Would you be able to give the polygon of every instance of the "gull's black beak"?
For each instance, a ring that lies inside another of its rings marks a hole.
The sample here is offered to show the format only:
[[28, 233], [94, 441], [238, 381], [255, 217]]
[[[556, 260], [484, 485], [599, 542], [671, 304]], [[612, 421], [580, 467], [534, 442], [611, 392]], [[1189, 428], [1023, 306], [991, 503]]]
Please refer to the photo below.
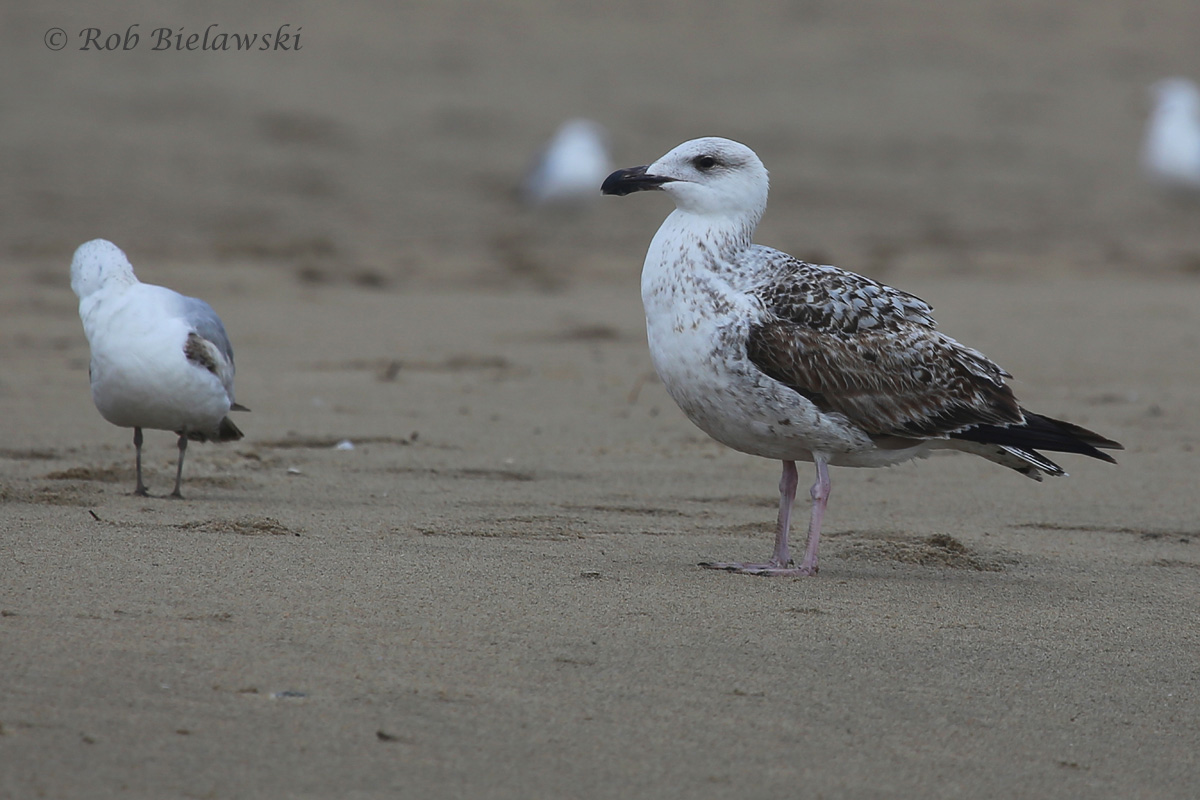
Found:
[[603, 183], [601, 187], [602, 194], [622, 196], [639, 191], [659, 189], [663, 184], [676, 180], [672, 178], [647, 174], [647, 165], [614, 171]]

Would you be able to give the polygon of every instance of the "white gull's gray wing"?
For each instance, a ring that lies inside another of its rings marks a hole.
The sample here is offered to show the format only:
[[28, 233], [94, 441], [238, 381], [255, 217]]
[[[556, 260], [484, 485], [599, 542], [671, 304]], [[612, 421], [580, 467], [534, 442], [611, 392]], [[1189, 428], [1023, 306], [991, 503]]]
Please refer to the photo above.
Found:
[[201, 299], [177, 294], [182, 319], [192, 328], [184, 347], [184, 354], [189, 361], [210, 371], [220, 379], [226, 390], [233, 410], [250, 410], [235, 401], [234, 382], [235, 369], [233, 349], [223, 323], [213, 308]]
[[206, 302], [200, 299], [181, 295], [183, 316], [186, 322], [202, 337], [215, 345], [232, 368], [234, 361], [233, 351], [231, 343], [221, 320], [213, 308]]

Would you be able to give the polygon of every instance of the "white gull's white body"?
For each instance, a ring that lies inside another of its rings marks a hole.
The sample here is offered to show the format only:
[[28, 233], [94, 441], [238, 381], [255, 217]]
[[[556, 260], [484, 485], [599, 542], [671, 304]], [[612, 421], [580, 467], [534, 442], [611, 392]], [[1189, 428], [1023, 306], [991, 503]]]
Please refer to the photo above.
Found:
[[[811, 575], [817, 572], [817, 542], [830, 485], [827, 466], [883, 467], [948, 448], [977, 454], [1033, 478], [1066, 473], [1034, 447], [1113, 460], [1096, 448], [1120, 448], [1119, 444], [1077, 426], [1023, 411], [1004, 380], [1010, 375], [981, 353], [937, 331], [930, 307], [917, 297], [834, 267], [807, 264], [779, 251], [751, 243], [753, 233], [766, 207], [769, 183], [766, 170], [751, 149], [726, 139], [704, 138], [684, 143], [649, 166], [616, 171], [603, 183], [603, 193], [621, 195], [654, 188], [668, 193], [677, 204], [653, 238], [644, 263], [641, 286], [651, 358], [667, 390], [692, 422], [718, 441], [745, 453], [782, 460], [784, 467], [775, 553], [763, 564], [721, 563], [706, 566], [765, 575]], [[790, 564], [788, 533], [798, 460], [816, 462], [817, 474], [805, 558], [798, 568]]]
[[91, 350], [90, 379], [93, 401], [103, 418], [115, 425], [134, 428], [139, 455], [139, 489], [143, 489], [140, 476], [140, 429], [165, 429], [180, 434], [180, 450], [186, 449], [186, 440], [230, 440], [242, 435], [226, 416], [236, 405], [233, 392], [234, 368], [232, 349], [220, 318], [207, 303], [137, 279], [125, 254], [109, 241], [94, 240], [79, 246], [72, 261], [71, 284], [80, 301], [79, 312]]
[[525, 198], [532, 206], [577, 208], [593, 204], [599, 197], [597, 187], [612, 169], [605, 129], [598, 122], [579, 118], [565, 121], [549, 142], [525, 180], [524, 189]]
[[1168, 189], [1184, 192], [1200, 192], [1200, 87], [1185, 78], [1169, 78], [1155, 83], [1151, 88], [1155, 105], [1147, 125], [1142, 150], [1142, 163], [1147, 176], [1154, 182]]

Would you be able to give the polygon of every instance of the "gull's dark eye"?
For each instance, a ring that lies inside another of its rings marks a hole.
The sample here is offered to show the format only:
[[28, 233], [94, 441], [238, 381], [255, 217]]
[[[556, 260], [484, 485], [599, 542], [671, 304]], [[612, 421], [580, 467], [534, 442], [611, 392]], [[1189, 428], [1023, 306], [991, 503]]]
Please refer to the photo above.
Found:
[[709, 170], [713, 168], [718, 164], [717, 159], [710, 155], [702, 155], [696, 157], [693, 161], [694, 166], [701, 170]]

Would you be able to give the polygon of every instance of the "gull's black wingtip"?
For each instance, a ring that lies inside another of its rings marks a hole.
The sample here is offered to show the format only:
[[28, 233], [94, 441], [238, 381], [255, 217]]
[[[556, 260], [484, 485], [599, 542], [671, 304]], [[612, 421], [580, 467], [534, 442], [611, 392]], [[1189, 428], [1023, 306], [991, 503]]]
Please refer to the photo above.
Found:
[[1117, 460], [1102, 450], [1125, 450], [1122, 444], [1075, 424], [1022, 410], [1026, 421], [1020, 425], [979, 425], [950, 434], [951, 438], [1012, 447], [1024, 450], [1044, 450], [1054, 452], [1072, 453], [1115, 464]]

